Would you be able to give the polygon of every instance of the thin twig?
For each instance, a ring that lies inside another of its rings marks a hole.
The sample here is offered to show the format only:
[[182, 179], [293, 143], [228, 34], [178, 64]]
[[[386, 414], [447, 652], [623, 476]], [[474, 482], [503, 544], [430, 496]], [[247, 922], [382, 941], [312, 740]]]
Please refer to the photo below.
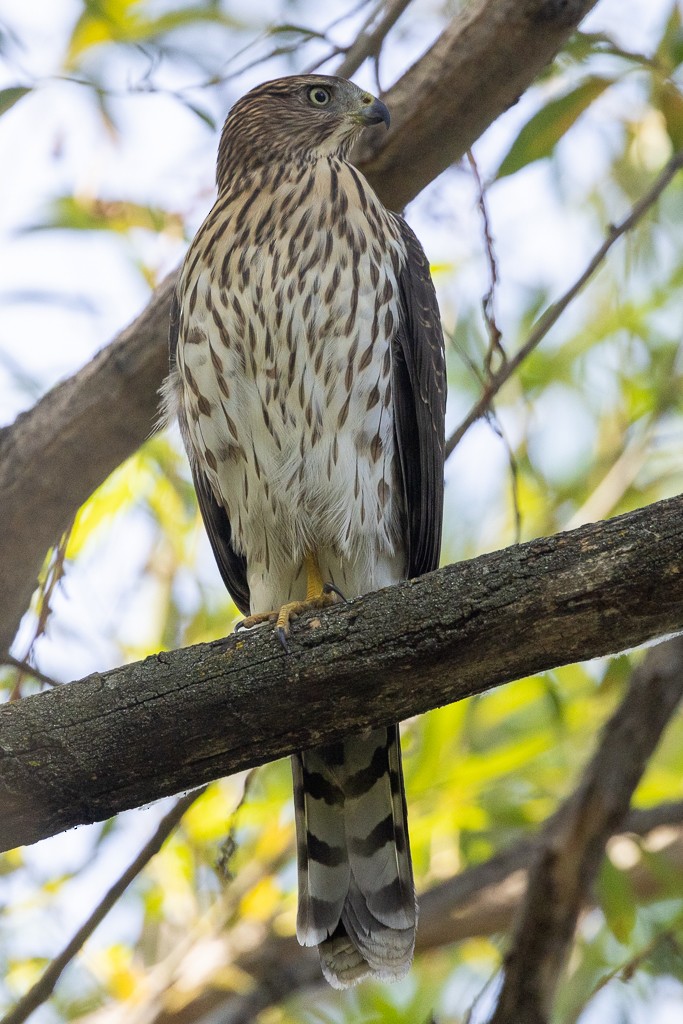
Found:
[[[74, 525], [73, 520], [52, 551], [52, 556], [44, 577], [41, 581], [37, 594], [38, 617], [37, 622], [23, 661], [28, 667], [36, 644], [46, 630], [48, 621], [52, 613], [52, 599], [56, 589], [65, 574], [65, 566], [66, 552]], [[10, 695], [10, 702], [20, 699], [24, 672], [20, 669], [16, 682]], [[30, 668], [31, 674], [36, 674]]]
[[354, 74], [368, 57], [376, 57], [386, 36], [409, 5], [412, 0], [389, 0], [384, 14], [374, 29], [368, 30], [372, 21], [368, 22], [365, 29], [361, 31], [356, 40], [347, 51], [344, 59], [334, 72], [338, 76], [347, 78]]
[[503, 367], [507, 361], [507, 356], [502, 343], [502, 335], [495, 318], [495, 294], [499, 276], [485, 187], [481, 177], [477, 163], [472, 151], [468, 150], [467, 157], [477, 190], [477, 203], [481, 216], [484, 239], [484, 250], [486, 257], [489, 275], [489, 286], [482, 300], [482, 309], [489, 337], [489, 344], [485, 359], [485, 369], [487, 377], [491, 378], [494, 355], [498, 354]]
[[231, 824], [227, 835], [220, 845], [216, 865], [217, 872], [224, 882], [231, 882], [234, 878], [231, 866], [232, 859], [237, 849], [236, 833], [239, 822], [239, 813], [245, 805], [252, 785], [261, 767], [257, 766], [247, 772], [244, 781], [242, 794], [231, 816]]
[[55, 687], [62, 685], [60, 682], [47, 675], [32, 665], [26, 660], [13, 657], [10, 653], [5, 653], [2, 657], [2, 663], [9, 665], [17, 669], [25, 675], [29, 675], [48, 686]]
[[525, 343], [513, 357], [492, 376], [478, 401], [458, 427], [449, 437], [446, 444], [446, 456], [450, 455], [467, 431], [486, 411], [492, 399], [520, 365], [538, 345], [598, 268], [616, 241], [635, 226], [656, 202], [676, 174], [683, 166], [683, 150], [673, 155], [650, 189], [632, 208], [629, 214], [618, 224], [611, 227], [605, 240], [597, 250], [580, 276], [558, 301], [548, 308], [538, 321]]
[[[648, 944], [632, 957], [611, 970], [601, 977], [594, 987], [585, 1004], [586, 1005], [605, 987], [616, 978], [626, 981], [630, 980], [643, 963], [649, 959], [662, 945], [667, 944], [671, 945], [680, 959], [680, 950], [673, 927], [656, 935]], [[681, 920], [679, 915], [678, 922]]]
[[34, 1011], [50, 997], [60, 976], [82, 947], [86, 941], [141, 871], [156, 853], [176, 827], [188, 809], [204, 791], [205, 786], [180, 798], [173, 807], [161, 820], [155, 832], [128, 867], [111, 887], [88, 918], [62, 950], [51, 962], [41, 977], [0, 1022], [0, 1024], [23, 1024]]

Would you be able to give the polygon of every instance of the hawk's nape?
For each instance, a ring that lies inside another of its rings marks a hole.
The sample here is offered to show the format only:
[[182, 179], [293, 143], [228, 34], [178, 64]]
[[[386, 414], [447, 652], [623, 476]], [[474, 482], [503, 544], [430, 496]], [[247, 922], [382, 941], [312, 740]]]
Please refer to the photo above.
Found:
[[[443, 337], [428, 263], [418, 240], [403, 219], [386, 210], [347, 156], [362, 128], [390, 119], [385, 105], [353, 84], [334, 77], [311, 75], [280, 79], [257, 87], [236, 103], [226, 120], [218, 152], [218, 199], [192, 243], [181, 272], [171, 319], [171, 373], [165, 389], [169, 412], [177, 412], [204, 521], [224, 582], [249, 624], [276, 618], [283, 639], [294, 614], [330, 602], [326, 584], [350, 598], [438, 567], [442, 520], [445, 392]], [[409, 970], [415, 939], [416, 911], [397, 726], [375, 729], [293, 757], [299, 884], [298, 937], [303, 944], [319, 946], [323, 971], [330, 983], [341, 988], [369, 975], [396, 980]]]

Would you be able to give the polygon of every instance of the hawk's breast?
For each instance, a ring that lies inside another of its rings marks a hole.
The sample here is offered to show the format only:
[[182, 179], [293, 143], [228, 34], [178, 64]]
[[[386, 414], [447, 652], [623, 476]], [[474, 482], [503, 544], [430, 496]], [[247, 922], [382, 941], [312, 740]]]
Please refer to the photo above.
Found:
[[237, 194], [220, 197], [189, 253], [184, 266], [178, 359], [184, 409], [192, 446], [230, 520], [235, 546], [252, 561], [300, 562], [306, 552], [324, 545], [347, 557], [370, 545], [380, 552], [392, 554], [398, 534], [400, 509], [395, 459], [391, 389], [391, 340], [398, 326], [398, 275], [405, 255], [398, 232], [361, 176], [347, 164], [335, 158], [291, 167], [285, 180], [271, 181], [267, 174]]

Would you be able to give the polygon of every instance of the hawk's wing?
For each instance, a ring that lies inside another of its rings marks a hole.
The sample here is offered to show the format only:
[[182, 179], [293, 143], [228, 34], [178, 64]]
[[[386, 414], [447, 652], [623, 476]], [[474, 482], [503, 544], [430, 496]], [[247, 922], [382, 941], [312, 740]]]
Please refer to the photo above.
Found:
[[446, 380], [443, 337], [438, 306], [427, 258], [419, 241], [405, 221], [397, 215], [396, 219], [408, 256], [399, 278], [399, 325], [393, 340], [393, 395], [394, 425], [402, 479], [405, 510], [409, 578], [434, 570], [439, 564], [443, 512]]
[[[247, 580], [246, 559], [235, 551], [231, 543], [232, 533], [229, 520], [225, 508], [216, 501], [208, 479], [194, 459], [191, 459], [191, 471], [201, 514], [218, 567], [226, 587], [239, 610], [247, 616], [250, 612], [250, 594]], [[169, 359], [171, 374], [176, 370], [176, 358], [180, 320], [180, 305], [177, 294], [174, 293], [171, 310], [169, 334]], [[179, 419], [183, 414], [179, 409]]]

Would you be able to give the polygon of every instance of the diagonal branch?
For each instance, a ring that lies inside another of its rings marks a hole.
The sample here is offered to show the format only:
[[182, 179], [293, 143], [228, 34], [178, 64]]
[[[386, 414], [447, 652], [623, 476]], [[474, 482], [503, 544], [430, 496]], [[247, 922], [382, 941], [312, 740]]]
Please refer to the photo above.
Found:
[[[257, 1019], [266, 1008], [320, 982], [319, 960], [314, 950], [300, 948], [294, 936], [278, 936], [266, 925], [251, 928], [249, 945], [235, 941], [224, 914], [209, 911], [202, 919], [190, 944], [183, 942], [180, 954], [174, 949], [154, 970], [161, 968], [166, 983], [163, 987], [147, 983], [143, 994], [136, 992], [132, 1001], [87, 1016], [80, 1024], [117, 1024], [140, 1019], [149, 1024], [199, 1024], [203, 1021], [220, 1020], [222, 1024], [244, 1024]], [[532, 861], [538, 838], [530, 836], [482, 863], [466, 870], [421, 895], [416, 955], [420, 956], [438, 948], [473, 937], [493, 935], [508, 931], [523, 896], [528, 865]], [[683, 861], [683, 833], [681, 828], [666, 828], [668, 843], [662, 848], [663, 827], [683, 824], [683, 801], [641, 810], [632, 810], [622, 824], [620, 832], [643, 837], [644, 851], [657, 847], [658, 863], [666, 865], [665, 871], [680, 872]], [[627, 872], [639, 903], [661, 898], [665, 892], [659, 872], [648, 865], [647, 854]], [[216, 963], [215, 971], [207, 970], [188, 990], [186, 957], [191, 963]], [[240, 983], [232, 990], [226, 987], [226, 973], [231, 965], [236, 966]], [[217, 943], [222, 951], [216, 955]]]
[[605, 727], [601, 741], [575, 792], [544, 829], [531, 867], [527, 893], [517, 922], [511, 950], [506, 957], [503, 986], [490, 1024], [548, 1024], [555, 989], [570, 948], [580, 910], [586, 901], [603, 857], [605, 844], [625, 817], [633, 793], [669, 719], [683, 696], [683, 638], [677, 637], [650, 650], [641, 666], [635, 671], [625, 699]]
[[179, 799], [159, 823], [154, 833], [125, 870], [113, 884], [88, 918], [51, 962], [41, 977], [2, 1019], [0, 1024], [23, 1024], [35, 1010], [49, 998], [62, 974], [90, 936], [134, 880], [158, 851], [177, 826], [185, 813], [202, 792], [194, 791]]
[[[0, 433], [0, 491], [3, 507], [3, 529], [0, 535], [0, 651], [7, 650], [30, 599], [46, 550], [58, 539], [88, 496], [149, 434], [156, 417], [157, 391], [165, 372], [167, 325], [173, 274], [156, 290], [144, 312], [85, 368], [50, 391], [36, 406]], [[449, 24], [435, 44], [389, 91], [385, 98], [392, 111], [392, 128], [386, 137], [379, 132], [358, 154], [358, 163], [388, 207], [401, 208], [447, 167], [461, 157], [483, 131], [516, 100], [551, 59], [597, 0], [475, 0]]]
[[373, 16], [371, 23], [366, 26], [352, 45], [347, 51], [342, 61], [334, 72], [338, 76], [347, 78], [351, 77], [368, 57], [378, 57], [382, 44], [387, 35], [412, 1], [413, 0], [389, 0], [380, 18], [376, 20]]
[[654, 205], [683, 165], [683, 151], [679, 151], [671, 157], [650, 188], [634, 205], [628, 214], [616, 225], [612, 226], [606, 238], [593, 255], [583, 272], [559, 299], [544, 312], [521, 348], [490, 377], [479, 399], [464, 419], [446, 441], [446, 456], [450, 455], [472, 425], [485, 415], [493, 398], [523, 362], [540, 343], [600, 266], [616, 241], [634, 227]]
[[299, 623], [292, 636], [292, 655], [283, 654], [267, 629], [157, 656], [0, 708], [0, 850], [28, 843], [81, 823], [99, 820], [123, 810], [310, 746], [336, 741], [350, 732], [399, 720], [522, 676], [631, 647], [683, 628], [683, 574], [679, 569], [683, 537], [683, 496], [608, 521], [485, 555], [365, 597]]

